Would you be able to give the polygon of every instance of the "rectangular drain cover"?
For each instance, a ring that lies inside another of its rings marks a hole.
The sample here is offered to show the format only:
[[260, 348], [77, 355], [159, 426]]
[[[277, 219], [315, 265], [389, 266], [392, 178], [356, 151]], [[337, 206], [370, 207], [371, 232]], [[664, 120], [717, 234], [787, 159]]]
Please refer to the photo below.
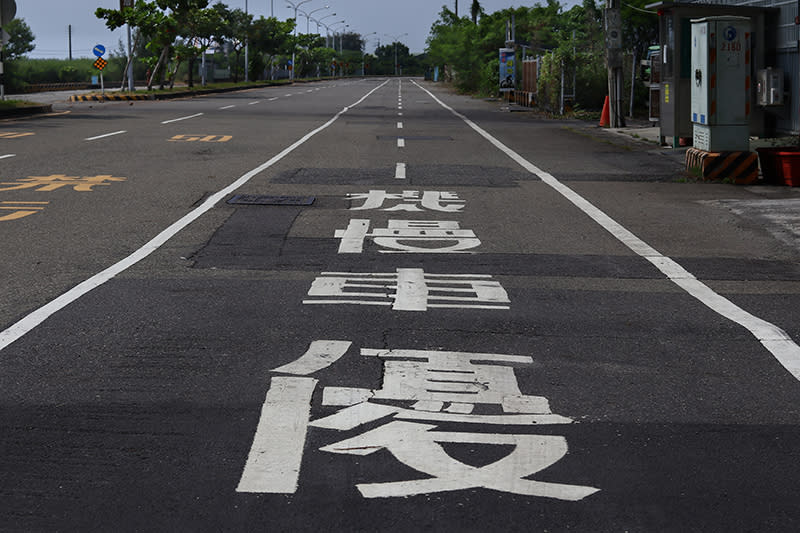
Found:
[[278, 196], [256, 195], [247, 195], [243, 194], [234, 196], [227, 201], [228, 204], [249, 205], [279, 205], [302, 206], [312, 205], [316, 198], [312, 196]]

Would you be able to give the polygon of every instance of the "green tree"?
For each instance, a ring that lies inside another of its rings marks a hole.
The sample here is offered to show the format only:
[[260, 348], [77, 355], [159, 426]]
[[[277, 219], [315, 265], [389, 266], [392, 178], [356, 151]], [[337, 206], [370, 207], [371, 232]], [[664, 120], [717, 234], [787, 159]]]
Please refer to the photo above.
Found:
[[293, 39], [292, 35], [295, 25], [295, 21], [291, 19], [284, 22], [272, 17], [267, 18], [261, 17], [251, 25], [249, 37], [251, 52], [256, 52], [251, 55], [251, 65], [249, 65], [253, 79], [258, 79], [265, 65], [271, 67], [276, 56], [280, 55], [291, 54]]
[[10, 35], [8, 42], [3, 49], [3, 55], [5, 60], [12, 61], [21, 57], [35, 49], [34, 43], [35, 37], [30, 28], [24, 21], [24, 19], [14, 19], [2, 28]]
[[219, 31], [219, 37], [222, 42], [229, 45], [235, 56], [235, 61], [232, 70], [234, 82], [238, 82], [241, 69], [240, 64], [241, 53], [244, 49], [247, 42], [247, 38], [253, 23], [254, 16], [238, 8], [232, 10], [222, 3], [217, 3], [213, 7], [219, 14], [222, 21]]

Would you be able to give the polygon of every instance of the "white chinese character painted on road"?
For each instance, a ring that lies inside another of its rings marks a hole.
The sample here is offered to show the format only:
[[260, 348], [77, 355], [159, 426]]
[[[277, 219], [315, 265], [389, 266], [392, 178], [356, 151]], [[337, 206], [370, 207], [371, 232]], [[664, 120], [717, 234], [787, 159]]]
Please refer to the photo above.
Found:
[[313, 282], [304, 304], [345, 304], [389, 306], [396, 311], [425, 311], [431, 308], [482, 309], [509, 310], [510, 301], [506, 292], [498, 282], [492, 280], [490, 275], [467, 275], [427, 274], [422, 269], [408, 268], [398, 268], [395, 273], [372, 274], [368, 273], [345, 273], [325, 272]]
[[472, 230], [461, 230], [457, 221], [431, 221], [389, 220], [387, 228], [376, 228], [369, 232], [370, 220], [351, 219], [346, 230], [335, 230], [335, 237], [341, 239], [338, 253], [362, 253], [365, 239], [369, 236], [376, 245], [390, 249], [379, 251], [383, 253], [466, 253], [473, 248], [479, 247], [481, 243]]
[[[423, 191], [420, 196], [420, 191], [406, 190], [401, 193], [388, 193], [383, 190], [371, 190], [367, 193], [348, 194], [347, 198], [351, 200], [364, 200], [363, 205], [356, 207], [351, 207], [350, 210], [374, 210], [379, 209], [385, 211], [405, 211], [416, 212], [427, 210], [446, 212], [460, 212], [464, 206], [464, 201], [459, 199], [457, 193], [440, 191]], [[399, 201], [395, 206], [383, 208], [384, 203], [388, 201]]]
[[[318, 380], [306, 376], [324, 369], [346, 354], [352, 343], [345, 341], [314, 341], [303, 357], [274, 370], [292, 377], [274, 377], [263, 408], [261, 420], [237, 492], [295, 493], [297, 488], [307, 427], [347, 432], [386, 418], [386, 423], [363, 433], [319, 448], [325, 452], [365, 456], [386, 448], [400, 463], [430, 477], [419, 479], [357, 484], [358, 489], [365, 498], [400, 497], [439, 492], [481, 488], [528, 496], [577, 501], [598, 492], [598, 488], [526, 479], [566, 457], [569, 449], [563, 436], [530, 434], [532, 425], [570, 424], [572, 419], [552, 413], [546, 397], [522, 395], [513, 368], [533, 363], [530, 357], [513, 355], [438, 351], [361, 349], [361, 355], [378, 358], [384, 362], [383, 388], [375, 390], [349, 387], [324, 387], [322, 405], [345, 407], [333, 414], [310, 422], [310, 402]], [[451, 456], [443, 444], [464, 443], [503, 446], [511, 449], [505, 457], [481, 467], [466, 464]], [[461, 424], [472, 430], [477, 425], [507, 426], [514, 431], [498, 433], [479, 431], [438, 431], [438, 423], [448, 423], [448, 429]], [[487, 413], [473, 413], [476, 407]]]

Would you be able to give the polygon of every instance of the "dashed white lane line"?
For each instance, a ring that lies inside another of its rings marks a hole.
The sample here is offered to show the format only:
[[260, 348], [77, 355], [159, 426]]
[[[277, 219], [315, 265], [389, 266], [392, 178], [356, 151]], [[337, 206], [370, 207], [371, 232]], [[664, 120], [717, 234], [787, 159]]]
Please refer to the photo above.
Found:
[[267, 101], [274, 101], [279, 99], [279, 97], [274, 97], [272, 98], [271, 98]]
[[397, 139], [397, 147], [400, 148], [404, 148], [405, 146], [405, 139], [401, 137]]
[[633, 252], [649, 261], [670, 280], [696, 299], [720, 315], [738, 324], [748, 330], [796, 379], [800, 380], [800, 348], [786, 332], [777, 326], [751, 314], [721, 295], [717, 293], [672, 259], [660, 253], [572, 189], [560, 182], [557, 178], [534, 165], [462, 114], [446, 104], [425, 88], [412, 81], [416, 85], [443, 107], [461, 119], [475, 131], [514, 161], [556, 191], [592, 219]]
[[397, 128], [399, 129], [403, 129], [404, 125], [403, 127], [403, 122], [397, 122]]
[[224, 198], [248, 182], [255, 176], [278, 163], [312, 138], [332, 125], [343, 115], [366, 100], [371, 95], [390, 82], [387, 81], [371, 90], [353, 104], [341, 110], [326, 123], [311, 131], [266, 162], [248, 172], [223, 189], [210, 196], [199, 206], [165, 229], [143, 246], [125, 258], [74, 287], [48, 303], [32, 312], [0, 333], [0, 351], [27, 334], [54, 314], [96, 288], [101, 286], [121, 273], [144, 259], [157, 250], [178, 233], [211, 209]]
[[395, 179], [406, 179], [406, 163], [397, 163], [396, 168]]
[[127, 133], [127, 131], [125, 130], [121, 130], [119, 131], [113, 132], [96, 136], [87, 138], [86, 137], [85, 141], [90, 141], [104, 138], [122, 134]]
[[15, 154], [8, 154], [0, 156], [0, 159], [4, 159], [14, 157], [17, 155]]
[[286, 94], [283, 96], [288, 97], [290, 97], [294, 95], [292, 94]]
[[175, 119], [163, 121], [162, 120], [161, 124], [167, 124], [185, 120], [198, 117], [203, 115], [205, 113], [199, 113], [188, 116], [182, 117]]
[[222, 110], [225, 110], [230, 109], [236, 107], [235, 105], [229, 105], [227, 106], [221, 107], [218, 109]]
[[255, 105], [260, 103], [260, 101], [251, 101], [253, 102], [249, 102], [248, 105]]

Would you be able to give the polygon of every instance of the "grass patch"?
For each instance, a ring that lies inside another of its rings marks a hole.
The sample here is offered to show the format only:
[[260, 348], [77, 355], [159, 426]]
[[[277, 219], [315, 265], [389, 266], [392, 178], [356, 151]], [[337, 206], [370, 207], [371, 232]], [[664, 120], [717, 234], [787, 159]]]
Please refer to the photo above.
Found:
[[0, 103], [0, 111], [5, 110], [38, 106], [40, 106], [43, 104], [21, 100], [2, 100]]

